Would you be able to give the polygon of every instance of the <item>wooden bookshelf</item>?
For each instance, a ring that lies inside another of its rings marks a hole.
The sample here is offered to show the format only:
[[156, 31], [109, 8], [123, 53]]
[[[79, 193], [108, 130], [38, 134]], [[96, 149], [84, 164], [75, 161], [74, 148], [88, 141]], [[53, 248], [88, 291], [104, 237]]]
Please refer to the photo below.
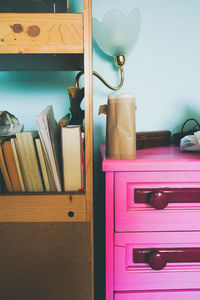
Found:
[[50, 14], [46, 13], [41, 14], [39, 13], [32, 14], [22, 13], [2, 13], [0, 20], [0, 53], [22, 53], [26, 54], [41, 53], [67, 53], [72, 54], [79, 53], [83, 53], [83, 18], [82, 14], [77, 14], [71, 13], [67, 14], [61, 13]]
[[[64, 198], [66, 202], [65, 207], [71, 207], [72, 210], [76, 210], [76, 216], [69, 218], [67, 216], [61, 220], [70, 221], [91, 221], [92, 217], [93, 187], [93, 149], [92, 116], [92, 47], [91, 9], [90, 0], [84, 0], [84, 12], [76, 14], [74, 13], [42, 14], [36, 13], [32, 14], [22, 13], [1, 13], [0, 22], [0, 55], [2, 58], [6, 55], [10, 55], [14, 61], [15, 58], [23, 60], [29, 54], [38, 54], [41, 60], [47, 55], [52, 53], [66, 55], [65, 65], [69, 56], [73, 55], [73, 60], [69, 59], [69, 65], [72, 70], [81, 69], [79, 56], [76, 57], [77, 54], [83, 55], [83, 65], [85, 76], [85, 149], [86, 191], [84, 196], [78, 195], [66, 194]], [[26, 198], [31, 199], [40, 212], [40, 199], [45, 199], [45, 194], [36, 195], [22, 194], [20, 195], [12, 194], [0, 195], [0, 222], [5, 220], [5, 215], [9, 215], [10, 221], [14, 219], [20, 222], [24, 220], [28, 221], [30, 218], [30, 222], [35, 219], [28, 211], [27, 207], [23, 207]], [[46, 220], [46, 215], [50, 215], [53, 221], [61, 221], [57, 218], [56, 213], [52, 214], [50, 212], [53, 207], [48, 206], [45, 215], [42, 206], [42, 200], [41, 201], [41, 209], [40, 216], [36, 218], [40, 221]], [[57, 204], [61, 202], [62, 195], [57, 194], [53, 195], [49, 195], [49, 199], [56, 201], [57, 198]], [[24, 212], [16, 218], [14, 211], [14, 207], [19, 207]], [[72, 203], [79, 203], [79, 197], [84, 204], [81, 209], [77, 211], [77, 204]], [[67, 213], [66, 208], [62, 215]], [[12, 206], [13, 208], [13, 219], [12, 218]], [[73, 197], [74, 201], [70, 200]], [[0, 63], [0, 69], [2, 68]]]
[[[62, 271], [63, 282], [55, 277], [55, 282], [49, 284], [48, 277], [43, 277], [43, 270], [37, 274], [37, 278], [42, 284], [43, 291], [35, 297], [39, 300], [44, 298], [43, 292], [48, 290], [48, 300], [61, 299], [73, 299], [92, 300], [94, 296], [93, 261], [93, 147], [92, 66], [92, 33], [91, 10], [91, 0], [83, 0], [83, 13], [73, 14], [69, 13], [43, 14], [36, 13], [32, 14], [0, 13], [0, 70], [78, 70], [84, 69], [85, 107], [85, 192], [69, 193], [12, 193], [0, 194], [0, 232], [7, 223], [7, 236], [0, 238], [0, 247], [4, 252], [8, 243], [10, 257], [14, 257], [15, 248], [21, 247], [22, 251], [26, 248], [27, 243], [32, 245], [33, 241], [31, 234], [40, 234], [41, 246], [44, 241], [42, 233], [45, 227], [47, 231], [45, 239], [47, 244], [53, 245], [52, 237], [58, 245], [64, 245], [62, 256], [67, 267]], [[18, 273], [17, 267], [8, 265], [3, 266], [0, 273], [4, 278], [4, 286], [0, 287], [0, 298], [5, 299], [23, 298], [20, 291], [25, 292], [28, 288], [23, 289], [20, 280], [27, 280], [27, 276], [23, 277], [25, 273]], [[12, 290], [8, 296], [6, 286], [10, 281], [10, 267], [16, 272], [16, 280], [12, 282]], [[53, 55], [54, 59], [52, 68], [41, 63], [45, 59], [45, 55]], [[22, 66], [23, 62], [27, 60], [29, 55], [34, 57], [34, 63], [26, 68], [26, 63]], [[19, 245], [12, 244], [13, 234], [18, 234]], [[42, 245], [38, 252], [38, 257], [43, 257], [43, 250]], [[30, 264], [29, 272], [31, 279], [34, 262]], [[52, 234], [52, 228], [60, 229], [59, 234]], [[27, 260], [31, 259], [32, 254], [24, 253]], [[55, 298], [54, 292], [57, 288], [59, 296]], [[10, 58], [7, 67], [5, 57]], [[73, 257], [73, 253], [78, 253], [80, 257]], [[24, 236], [28, 236], [29, 231], [28, 243]], [[56, 58], [59, 58], [59, 64], [56, 63]]]
[[89, 33], [84, 32], [85, 12], [83, 14], [77, 13], [41, 13], [1, 13], [0, 24], [0, 71], [43, 70], [83, 70], [84, 66], [84, 56], [85, 52], [84, 39]]
[[36, 193], [32, 194], [28, 193], [18, 194], [5, 194], [0, 196], [0, 221], [3, 222], [86, 222], [86, 195], [81, 192], [78, 194], [57, 194], [59, 193], [51, 194], [46, 193], [44, 194], [38, 194]]

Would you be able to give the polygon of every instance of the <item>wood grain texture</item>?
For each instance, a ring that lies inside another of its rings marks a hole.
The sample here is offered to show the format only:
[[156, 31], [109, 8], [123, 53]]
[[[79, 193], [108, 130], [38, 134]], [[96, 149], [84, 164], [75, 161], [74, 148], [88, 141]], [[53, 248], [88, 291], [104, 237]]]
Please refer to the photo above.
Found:
[[90, 299], [90, 290], [91, 274], [90, 270], [91, 258], [88, 250], [90, 237], [90, 224], [85, 222], [69, 223], [60, 223], [1, 223], [0, 226], [0, 266], [1, 264], [0, 273], [1, 278], [0, 285], [0, 299], [12, 300], [16, 299], [25, 300], [73, 300], [77, 299], [86, 300]]
[[0, 196], [0, 222], [70, 222], [85, 221], [85, 194], [72, 194], [71, 196], [68, 194], [21, 194], [17, 195], [11, 194], [6, 194]]
[[86, 161], [86, 213], [86, 219], [92, 221], [93, 215], [93, 91], [92, 86], [93, 88], [92, 75], [92, 35], [91, 12], [91, 0], [85, 0], [84, 3], [84, 62], [84, 68], [85, 102], [85, 143], [86, 147], [85, 151]]
[[171, 141], [171, 132], [167, 130], [163, 130], [164, 131], [141, 132], [136, 132], [136, 148], [137, 150], [141, 149], [157, 147], [169, 145]]
[[94, 227], [93, 218], [94, 218], [93, 213], [93, 85], [92, 70], [93, 72], [92, 63], [92, 0], [84, 0], [84, 75], [85, 97], [85, 154], [86, 190], [86, 220], [90, 223], [91, 227], [90, 234], [90, 247], [88, 250], [90, 251], [91, 263], [90, 269], [91, 279], [89, 287], [90, 296], [89, 299], [92, 300], [94, 299], [94, 236], [93, 225]]
[[37, 14], [1, 13], [0, 24], [0, 53], [66, 53], [83, 53], [83, 21], [82, 14]]

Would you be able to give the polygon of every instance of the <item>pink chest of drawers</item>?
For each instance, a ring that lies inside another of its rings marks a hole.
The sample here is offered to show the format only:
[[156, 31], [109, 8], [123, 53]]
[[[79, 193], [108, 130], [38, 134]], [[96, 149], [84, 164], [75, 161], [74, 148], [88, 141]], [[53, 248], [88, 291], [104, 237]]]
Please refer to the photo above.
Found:
[[106, 174], [106, 300], [179, 300], [200, 299], [200, 154], [180, 153], [179, 148], [173, 146], [147, 149], [137, 151], [137, 160], [117, 160], [105, 159], [105, 149], [102, 145], [101, 150], [103, 158], [103, 170]]

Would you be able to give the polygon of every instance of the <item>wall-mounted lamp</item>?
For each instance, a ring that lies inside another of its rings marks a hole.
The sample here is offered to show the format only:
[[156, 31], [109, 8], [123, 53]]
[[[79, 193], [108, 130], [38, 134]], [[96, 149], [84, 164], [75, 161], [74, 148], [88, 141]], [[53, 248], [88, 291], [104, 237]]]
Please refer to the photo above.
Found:
[[[93, 71], [93, 75], [97, 77], [109, 88], [113, 90], [118, 90], [122, 87], [124, 80], [124, 72], [125, 56], [135, 45], [138, 39], [140, 31], [141, 18], [139, 9], [135, 7], [128, 16], [124, 14], [119, 10], [116, 9], [108, 11], [103, 18], [102, 23], [95, 18], [93, 18], [93, 35], [99, 47], [107, 54], [113, 57], [115, 64], [119, 67], [121, 76], [120, 84], [116, 87], [111, 86], [99, 73]], [[73, 87], [69, 87], [68, 89], [70, 100], [71, 105], [70, 109], [71, 113], [71, 117], [70, 124], [82, 124], [84, 117], [84, 111], [80, 107], [81, 102], [84, 96], [84, 89], [79, 89], [79, 80], [81, 76], [85, 73], [81, 71], [77, 75], [75, 79], [75, 83]], [[67, 122], [66, 115], [63, 120]]]
[[[120, 84], [116, 87], [111, 86], [110, 84], [105, 81], [101, 75], [94, 71], [93, 70], [93, 74], [97, 77], [109, 88], [113, 90], [119, 90], [123, 84], [124, 80], [124, 72], [125, 56], [135, 45], [139, 37], [141, 20], [139, 8], [134, 8], [128, 16], [124, 15], [120, 10], [114, 9], [108, 11], [103, 18], [102, 23], [95, 18], [93, 18], [93, 36], [99, 47], [108, 55], [114, 57], [114, 61], [116, 65], [120, 68], [121, 78]], [[75, 80], [75, 86], [79, 88], [79, 79], [83, 72], [79, 72]]]

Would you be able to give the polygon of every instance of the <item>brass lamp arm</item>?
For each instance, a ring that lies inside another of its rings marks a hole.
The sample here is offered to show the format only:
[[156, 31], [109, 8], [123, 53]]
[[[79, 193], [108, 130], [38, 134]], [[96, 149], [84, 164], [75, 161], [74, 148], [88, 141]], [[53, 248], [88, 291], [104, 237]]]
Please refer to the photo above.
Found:
[[[120, 56], [115, 57], [115, 62], [118, 67], [119, 65], [121, 77], [120, 84], [116, 87], [111, 86], [100, 74], [95, 71], [93, 71], [93, 75], [94, 75], [99, 79], [109, 88], [113, 90], [118, 90], [122, 87], [124, 80], [124, 70], [123, 66], [125, 62], [125, 57], [124, 55], [120, 55]], [[75, 87], [79, 88], [79, 81], [80, 77], [85, 73], [82, 71], [78, 73], [75, 79]]]
[[[122, 87], [124, 80], [124, 71], [123, 66], [120, 66], [121, 79], [120, 84], [116, 87], [111, 86], [100, 74], [95, 71], [93, 71], [93, 75], [94, 75], [99, 79], [109, 88], [113, 90], [118, 90]], [[78, 87], [79, 89], [79, 81], [80, 77], [85, 73], [82, 71], [78, 73], [75, 79], [75, 87]]]
[[99, 79], [109, 88], [113, 90], [118, 90], [122, 87], [124, 80], [124, 71], [123, 66], [120, 66], [121, 79], [120, 84], [116, 87], [111, 86], [105, 79], [104, 81], [104, 78], [98, 73], [94, 71], [93, 70], [93, 75], [94, 75]]

